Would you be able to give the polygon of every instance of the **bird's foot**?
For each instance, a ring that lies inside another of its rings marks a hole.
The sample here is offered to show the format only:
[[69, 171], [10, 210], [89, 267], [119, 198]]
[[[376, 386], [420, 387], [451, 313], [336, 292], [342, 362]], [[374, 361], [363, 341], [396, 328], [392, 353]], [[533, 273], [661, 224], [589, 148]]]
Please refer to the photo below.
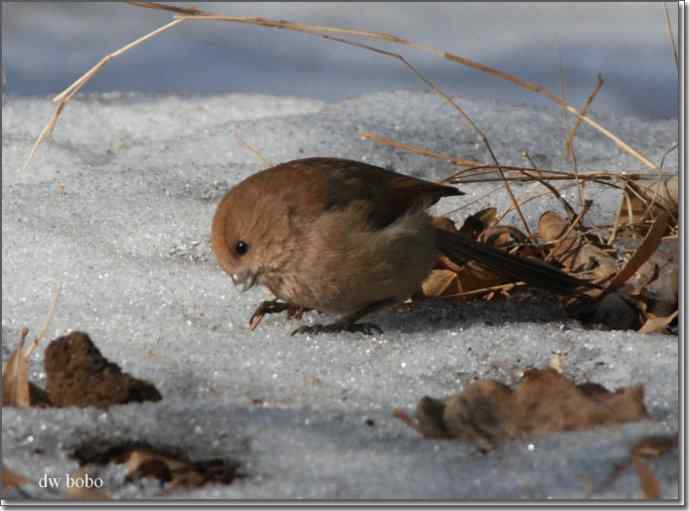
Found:
[[266, 314], [280, 313], [287, 310], [287, 319], [301, 319], [305, 311], [306, 313], [309, 309], [302, 307], [279, 301], [277, 298], [273, 300], [265, 301], [261, 302], [252, 315], [249, 321], [249, 326], [251, 331], [256, 329]]
[[289, 304], [276, 300], [262, 301], [252, 315], [249, 321], [249, 327], [252, 332], [258, 326], [266, 314], [280, 313], [290, 308]]
[[382, 329], [377, 325], [373, 323], [354, 323], [334, 322], [334, 323], [323, 325], [324, 324], [304, 325], [294, 330], [291, 335], [301, 334], [316, 335], [323, 333], [335, 333], [345, 331], [355, 333], [361, 333], [365, 335], [373, 335], [383, 333]]

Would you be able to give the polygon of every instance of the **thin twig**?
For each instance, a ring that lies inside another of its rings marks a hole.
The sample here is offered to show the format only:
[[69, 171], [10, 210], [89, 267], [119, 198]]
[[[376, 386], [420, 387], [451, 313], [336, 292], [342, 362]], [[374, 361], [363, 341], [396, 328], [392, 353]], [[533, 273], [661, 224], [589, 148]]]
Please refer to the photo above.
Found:
[[526, 286], [527, 284], [521, 281], [516, 281], [518, 282], [513, 282], [497, 285], [467, 291], [448, 295], [443, 295], [441, 298], [447, 299], [464, 297], [478, 294], [482, 294], [496, 291], [509, 290], [518, 287]]
[[[587, 201], [583, 207], [579, 215], [572, 220], [566, 229], [559, 237], [555, 244], [559, 244], [566, 239], [573, 230], [582, 220], [591, 207], [593, 201]], [[548, 255], [545, 260], [545, 262], [549, 262], [555, 257], [553, 249]]]
[[25, 352], [25, 356], [28, 357], [31, 355], [45, 335], [50, 323], [54, 317], [60, 292], [59, 286], [53, 290], [53, 297], [50, 304], [47, 315], [36, 337], [32, 342]]
[[[511, 82], [528, 91], [540, 94], [563, 107], [569, 112], [588, 124], [611, 140], [621, 149], [634, 157], [652, 169], [656, 168], [652, 162], [601, 125], [586, 116], [581, 116], [576, 109], [544, 87], [454, 54], [425, 45], [413, 43], [405, 39], [386, 33], [297, 24], [284, 21], [276, 21], [258, 17], [219, 16], [194, 9], [181, 9], [184, 15], [177, 14], [174, 21], [124, 47], [117, 55], [185, 20], [223, 21], [250, 24], [267, 27], [291, 30], [322, 37], [326, 33], [334, 33], [374, 39], [390, 43], [405, 45], [411, 48], [432, 53], [452, 62], [463, 65]], [[57, 96], [56, 101], [67, 100], [72, 96], [67, 94], [80, 88], [113, 57], [112, 53], [83, 77], [71, 86], [63, 94]], [[23, 167], [25, 169], [33, 157], [38, 147], [43, 141], [46, 134], [52, 130], [62, 110], [63, 102], [58, 108], [48, 125], [42, 132], [34, 146], [29, 157]], [[136, 6], [169, 11], [175, 9], [170, 6], [152, 2], [142, 2], [138, 1], [131, 4]]]
[[234, 135], [237, 142], [242, 146], [251, 152], [262, 162], [269, 167], [271, 167], [275, 164], [268, 159], [257, 149], [253, 146], [246, 142], [236, 133]]
[[660, 171], [662, 169], [665, 162], [666, 157], [674, 150], [678, 148], [678, 143], [676, 142], [664, 152], [662, 156], [660, 162], [659, 167]]
[[[568, 135], [565, 144], [565, 148], [566, 160], [569, 156], [573, 164], [573, 172], [577, 175], [579, 174], [576, 157], [573, 146], [573, 141], [576, 133], [582, 121], [578, 118]], [[597, 77], [597, 83], [594, 89], [586, 101], [580, 113], [582, 116], [586, 116], [594, 99], [604, 84], [604, 81], [600, 73]], [[581, 206], [583, 209], [586, 202], [585, 186], [583, 182], [578, 179], [578, 193]]]
[[32, 148], [28, 157], [22, 167], [21, 171], [25, 170], [32, 160], [38, 148], [47, 136], [51, 136], [55, 126], [65, 106], [78, 91], [98, 72], [111, 60], [117, 57], [136, 46], [184, 21], [183, 19], [177, 19], [143, 36], [101, 59], [98, 63], [85, 73], [71, 85], [66, 89], [55, 97], [53, 101], [59, 103], [46, 126], [42, 130]]
[[[519, 202], [521, 206], [531, 201], [551, 194], [550, 190], [545, 192], [543, 192], [529, 196], [525, 199]], [[498, 223], [513, 210], [513, 205], [497, 217], [496, 223]], [[576, 183], [571, 183], [563, 187], [563, 190], [576, 186]]]
[[473, 160], [468, 160], [457, 158], [441, 153], [437, 153], [429, 149], [410, 144], [402, 143], [386, 137], [370, 132], [361, 132], [359, 135], [362, 140], [370, 140], [376, 143], [396, 148], [410, 153], [448, 162], [454, 165], [461, 166], [472, 166], [481, 165], [481, 163]]
[[452, 62], [467, 66], [480, 71], [511, 82], [528, 91], [540, 94], [558, 104], [572, 114], [579, 118], [610, 139], [620, 148], [652, 169], [657, 168], [651, 161], [598, 123], [586, 116], [581, 116], [575, 108], [569, 105], [561, 98], [554, 94], [544, 87], [463, 57], [426, 45], [414, 43], [403, 38], [386, 33], [344, 29], [292, 23], [285, 21], [277, 21], [256, 17], [228, 16], [213, 15], [215, 16], [177, 16], [181, 19], [193, 19], [211, 21], [221, 21], [254, 24], [261, 26], [293, 30], [317, 36], [326, 33], [336, 33], [369, 38], [386, 42], [405, 45], [418, 50], [432, 53]]
[[[364, 44], [350, 41], [328, 35], [322, 35], [323, 38], [335, 41], [344, 44], [369, 50], [398, 60], [411, 70], [415, 75], [441, 97], [464, 118], [471, 128], [475, 130], [483, 142], [496, 166], [497, 169], [502, 178], [506, 177], [485, 134], [464, 110], [455, 101], [421, 73], [401, 55]], [[508, 181], [504, 180], [506, 190], [516, 209], [526, 231], [531, 239], [532, 234], [526, 219], [520, 208], [516, 198]]]
[[[586, 116], [595, 97], [603, 86], [605, 82], [600, 74], [597, 77], [597, 82], [595, 87], [583, 106], [580, 113], [583, 117]], [[566, 157], [573, 153], [572, 144], [577, 130], [580, 126], [582, 122], [581, 118], [577, 118], [566, 139], [565, 146]]]
[[442, 216], [447, 216], [467, 208], [493, 194], [505, 186], [500, 185], [481, 195], [472, 200], [467, 202], [463, 202], [463, 205], [448, 212]]
[[679, 70], [679, 62], [677, 49], [676, 44], [676, 39], [672, 27], [670, 15], [667, 6], [666, 2], [664, 2], [664, 9], [667, 27], [668, 32], [673, 52], [674, 59], [675, 63], [675, 68], [678, 76]]

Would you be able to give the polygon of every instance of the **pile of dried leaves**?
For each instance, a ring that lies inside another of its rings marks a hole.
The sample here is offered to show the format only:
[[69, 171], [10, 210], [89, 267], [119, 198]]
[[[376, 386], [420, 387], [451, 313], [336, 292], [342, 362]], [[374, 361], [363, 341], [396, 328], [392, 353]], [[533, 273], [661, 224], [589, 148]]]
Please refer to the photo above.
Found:
[[[645, 333], [667, 333], [678, 316], [678, 280], [679, 274], [677, 208], [677, 177], [659, 182], [652, 187], [634, 186], [635, 194], [625, 194], [616, 223], [605, 237], [602, 229], [584, 224], [588, 207], [583, 208], [583, 212], [568, 219], [551, 210], [541, 214], [536, 231], [531, 237], [512, 225], [499, 225], [496, 208], [487, 208], [467, 218], [459, 230], [449, 218], [439, 217], [434, 220], [443, 228], [455, 230], [466, 236], [523, 256], [533, 257], [561, 267], [564, 271], [597, 286], [561, 300], [567, 311], [574, 317], [587, 323], [610, 329], [633, 329]], [[523, 283], [512, 282], [472, 261], [460, 267], [442, 256], [415, 298], [441, 297], [461, 302], [478, 298], [489, 300], [508, 295]]]

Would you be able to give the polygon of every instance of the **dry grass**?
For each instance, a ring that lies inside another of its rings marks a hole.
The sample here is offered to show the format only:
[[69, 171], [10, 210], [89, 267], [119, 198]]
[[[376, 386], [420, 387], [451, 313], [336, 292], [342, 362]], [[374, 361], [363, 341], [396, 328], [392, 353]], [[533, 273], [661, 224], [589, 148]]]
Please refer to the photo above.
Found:
[[[611, 228], [607, 243], [610, 248], [622, 230], [648, 233], [641, 247], [632, 257], [636, 264], [642, 264], [651, 254], [648, 247], [656, 247], [665, 233], [678, 234], [677, 199], [675, 212], [669, 204], [662, 188], [673, 176], [661, 171], [665, 157], [674, 147], [665, 153], [659, 166], [589, 116], [591, 105], [604, 84], [600, 75], [592, 92], [579, 110], [565, 101], [565, 82], [562, 78], [561, 97], [538, 84], [458, 55], [387, 33], [303, 24], [257, 17], [220, 15], [198, 9], [166, 5], [153, 2], [129, 1], [132, 6], [173, 12], [173, 20], [102, 58], [99, 62], [52, 100], [57, 103], [56, 110], [34, 144], [24, 166], [28, 166], [40, 145], [51, 135], [64, 108], [77, 92], [112, 60], [183, 22], [218, 22], [248, 24], [263, 27], [293, 31], [374, 53], [398, 61], [452, 108], [478, 135], [490, 155], [491, 164], [442, 154], [423, 147], [390, 139], [374, 133], [360, 133], [361, 138], [411, 153], [451, 163], [462, 169], [442, 181], [451, 184], [460, 184], [500, 182], [489, 194], [504, 188], [510, 199], [511, 206], [497, 217], [499, 221], [512, 211], [516, 213], [526, 233], [525, 243], [534, 245], [537, 241], [521, 209], [521, 205], [546, 195], [554, 196], [563, 207], [569, 219], [568, 229], [562, 235], [562, 240], [577, 230], [579, 235], [591, 234], [602, 240], [603, 226], [586, 226], [584, 220], [593, 202], [587, 199], [587, 185], [614, 187], [622, 191], [622, 202]], [[574, 165], [571, 171], [538, 168], [527, 153], [522, 153], [532, 167], [508, 166], [500, 163], [487, 136], [460, 105], [400, 54], [351, 39], [365, 39], [369, 41], [403, 46], [409, 49], [429, 53], [511, 83], [529, 92], [541, 95], [559, 106], [565, 112], [576, 118], [564, 139], [564, 155]], [[577, 131], [583, 123], [587, 124], [654, 173], [637, 171], [618, 173], [604, 171], [580, 171], [573, 146]], [[518, 200], [510, 183], [516, 182], [537, 182], [547, 191]], [[579, 205], [578, 211], [566, 199], [563, 190], [578, 187]], [[628, 279], [632, 265], [624, 267], [613, 281], [618, 285]], [[270, 164], [256, 148], [239, 141], [265, 163]], [[669, 13], [665, 10], [669, 36], [674, 40]], [[533, 246], [546, 259], [541, 243]], [[677, 63], [677, 50], [673, 43], [673, 51]]]

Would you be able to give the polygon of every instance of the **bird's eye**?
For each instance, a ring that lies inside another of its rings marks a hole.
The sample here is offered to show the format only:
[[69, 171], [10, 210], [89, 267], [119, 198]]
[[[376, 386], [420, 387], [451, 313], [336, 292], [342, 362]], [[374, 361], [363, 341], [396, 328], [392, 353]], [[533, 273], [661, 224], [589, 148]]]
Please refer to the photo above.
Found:
[[249, 245], [244, 241], [241, 240], [236, 242], [235, 246], [235, 250], [237, 254], [241, 256], [248, 252], [249, 248]]

